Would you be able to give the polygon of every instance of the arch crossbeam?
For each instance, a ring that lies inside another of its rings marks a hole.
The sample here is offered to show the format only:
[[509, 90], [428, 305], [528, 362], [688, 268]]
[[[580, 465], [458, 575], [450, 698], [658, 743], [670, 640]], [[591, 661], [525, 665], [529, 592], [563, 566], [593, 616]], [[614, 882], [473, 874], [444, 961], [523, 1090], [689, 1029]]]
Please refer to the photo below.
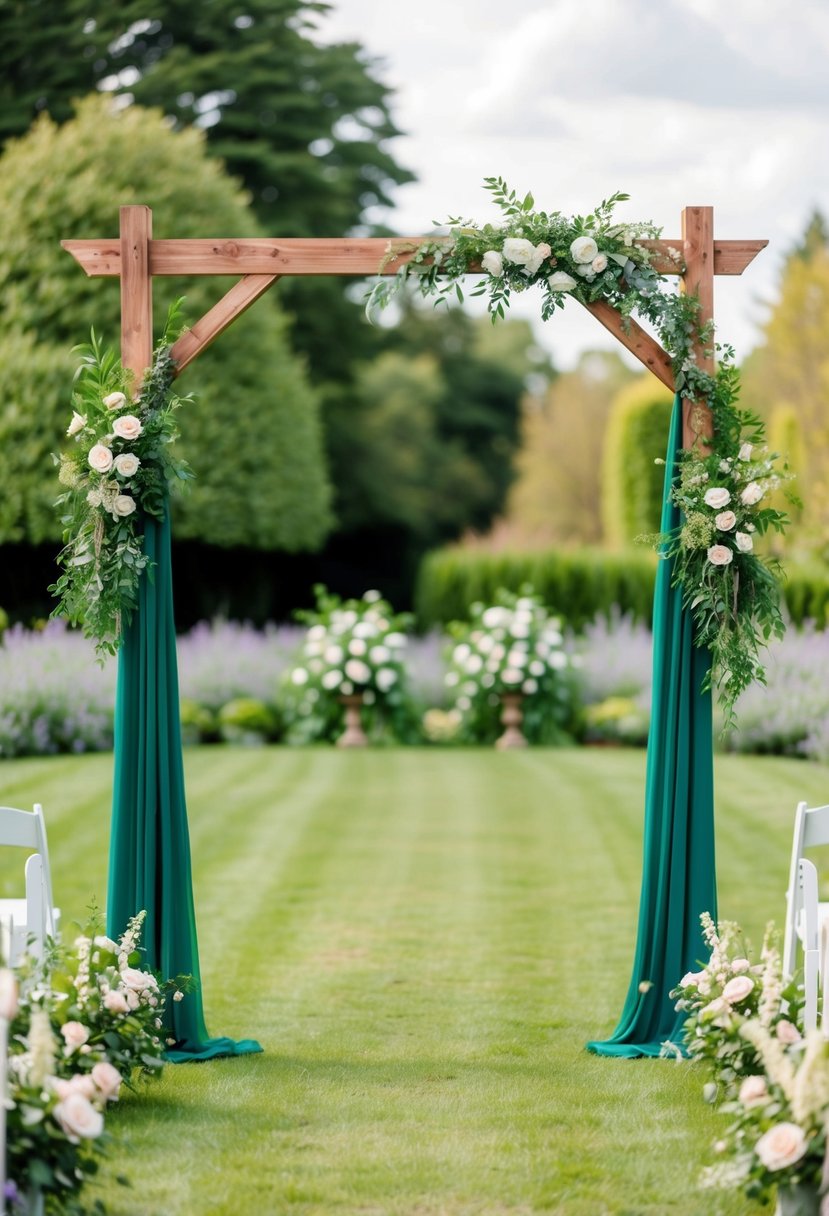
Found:
[[[226, 294], [176, 342], [171, 352], [180, 372], [280, 277], [326, 275], [364, 277], [379, 273], [392, 275], [411, 258], [423, 238], [339, 238], [153, 239], [151, 210], [143, 206], [122, 206], [119, 239], [63, 240], [62, 245], [90, 277], [121, 277], [122, 362], [139, 380], [152, 361], [152, 279], [156, 276], [241, 276]], [[713, 277], [742, 274], [768, 242], [764, 240], [714, 240], [712, 207], [687, 207], [683, 210], [681, 239], [641, 241], [650, 250], [654, 269], [663, 274], [679, 276], [682, 289], [699, 297], [701, 326], [713, 321]], [[647, 368], [673, 391], [674, 383], [670, 358], [659, 343], [632, 318], [625, 318], [607, 302], [601, 300], [584, 306]], [[710, 411], [698, 402], [685, 401], [683, 415], [683, 447], [703, 446], [712, 429]], [[699, 342], [695, 353], [700, 367], [713, 371], [713, 358]], [[469, 273], [482, 273], [482, 267], [472, 265]]]

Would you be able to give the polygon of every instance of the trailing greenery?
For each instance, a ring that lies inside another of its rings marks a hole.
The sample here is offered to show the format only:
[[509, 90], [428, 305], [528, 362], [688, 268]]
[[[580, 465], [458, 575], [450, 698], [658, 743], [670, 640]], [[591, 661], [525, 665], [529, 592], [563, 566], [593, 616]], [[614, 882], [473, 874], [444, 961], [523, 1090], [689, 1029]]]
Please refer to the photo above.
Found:
[[517, 594], [524, 585], [530, 584], [546, 604], [561, 614], [568, 626], [579, 629], [600, 614], [609, 615], [614, 607], [650, 624], [656, 561], [652, 554], [640, 549], [618, 554], [586, 549], [491, 553], [477, 549], [448, 548], [427, 554], [419, 568], [415, 604], [418, 628], [426, 629], [452, 621], [469, 619], [470, 605], [476, 602], [491, 602], [502, 588]]
[[604, 437], [601, 485], [601, 506], [605, 541], [616, 550], [631, 545], [644, 533], [651, 533], [659, 528], [664, 484], [664, 457], [670, 421], [671, 395], [651, 375], [635, 381], [614, 400]]
[[151, 576], [152, 567], [143, 545], [144, 519], [164, 520], [170, 489], [191, 477], [188, 467], [170, 451], [179, 434], [175, 414], [184, 401], [172, 390], [175, 368], [170, 356], [171, 345], [180, 328], [180, 314], [174, 306], [140, 390], [112, 351], [103, 349], [93, 330], [90, 346], [79, 346], [80, 360], [72, 399], [73, 413], [66, 433], [74, 439], [73, 449], [60, 455], [59, 481], [67, 488], [58, 500], [65, 545], [57, 560], [63, 572], [50, 590], [58, 601], [52, 615], [66, 617], [70, 623], [82, 625], [85, 635], [95, 640], [99, 656], [116, 653], [122, 633], [138, 606], [140, 578]]
[[[407, 283], [412, 281], [423, 296], [464, 298], [462, 282], [471, 269], [487, 272], [470, 294], [487, 296], [492, 321], [504, 317], [512, 296], [532, 285], [541, 288], [541, 319], [549, 319], [570, 294], [585, 304], [606, 301], [624, 318], [637, 314], [653, 325], [671, 360], [675, 391], [696, 404], [690, 415], [695, 442], [679, 456], [679, 482], [671, 495], [676, 506], [706, 518], [707, 540], [702, 544], [703, 527], [689, 530], [684, 521], [670, 536], [654, 538], [661, 552], [673, 559], [673, 579], [694, 619], [694, 644], [709, 649], [712, 661], [705, 682], [717, 686], [728, 723], [741, 690], [764, 675], [759, 653], [764, 643], [783, 632], [777, 587], [768, 564], [718, 519], [706, 496], [701, 504], [689, 489], [728, 469], [735, 474], [739, 452], [764, 444], [764, 423], [752, 412], [738, 409], [739, 377], [730, 347], [718, 346], [720, 361], [715, 375], [705, 370], [698, 352], [713, 356], [713, 328], [701, 322], [699, 300], [687, 294], [665, 291], [642, 239], [660, 235], [650, 222], [616, 223], [613, 210], [630, 196], [618, 192], [600, 203], [590, 215], [570, 217], [536, 210], [532, 194], [521, 198], [500, 178], [486, 178], [485, 185], [502, 214], [501, 224], [480, 226], [457, 217], [450, 219], [451, 235], [422, 242], [413, 248], [390, 241], [385, 264], [403, 251], [413, 254], [393, 276], [381, 277], [369, 295], [366, 312], [385, 305]], [[739, 524], [760, 533], [785, 529], [785, 513], [758, 503], [766, 491], [786, 479], [774, 470], [774, 456], [755, 454], [755, 480], [743, 487]], [[706, 408], [713, 422], [713, 438], [705, 438]], [[680, 266], [682, 255], [675, 249], [669, 253]]]

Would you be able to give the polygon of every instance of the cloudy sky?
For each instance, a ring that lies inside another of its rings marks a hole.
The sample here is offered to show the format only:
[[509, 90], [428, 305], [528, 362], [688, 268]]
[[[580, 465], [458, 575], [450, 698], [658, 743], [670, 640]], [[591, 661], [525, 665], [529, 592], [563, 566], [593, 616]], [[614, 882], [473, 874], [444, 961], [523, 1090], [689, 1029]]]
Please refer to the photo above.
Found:
[[[480, 185], [484, 176], [501, 175], [521, 193], [531, 189], [540, 206], [569, 213], [584, 212], [616, 189], [632, 195], [619, 218], [653, 219], [668, 237], [679, 237], [682, 206], [707, 203], [715, 208], [715, 234], [722, 238], [767, 237], [771, 245], [741, 277], [716, 280], [717, 333], [743, 356], [758, 342], [765, 300], [774, 295], [782, 255], [800, 235], [815, 205], [829, 213], [829, 0], [498, 0], [332, 0], [335, 9], [323, 23], [325, 39], [356, 39], [379, 61], [378, 74], [395, 88], [394, 117], [405, 134], [394, 146], [397, 159], [417, 173], [418, 182], [399, 191], [392, 226], [405, 235], [428, 233], [432, 221], [457, 213], [482, 221], [496, 218]], [[575, 304], [536, 331], [561, 368], [570, 365], [583, 349], [614, 344], [594, 319]], [[514, 312], [534, 318], [539, 310], [528, 296]]]

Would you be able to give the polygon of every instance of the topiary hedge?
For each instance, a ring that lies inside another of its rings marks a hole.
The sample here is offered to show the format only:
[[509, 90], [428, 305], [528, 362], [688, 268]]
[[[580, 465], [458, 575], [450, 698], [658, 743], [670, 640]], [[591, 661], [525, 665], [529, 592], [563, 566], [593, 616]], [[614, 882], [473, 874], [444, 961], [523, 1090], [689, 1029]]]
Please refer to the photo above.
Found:
[[[415, 591], [415, 610], [419, 629], [424, 630], [469, 617], [469, 606], [476, 601], [491, 602], [500, 588], [517, 593], [529, 584], [548, 606], [563, 616], [569, 625], [578, 630], [598, 615], [608, 616], [614, 607], [650, 625], [657, 556], [643, 549], [612, 553], [599, 550], [515, 552], [490, 553], [476, 549], [450, 548], [429, 552], [420, 564]], [[787, 614], [796, 627], [811, 619], [820, 630], [829, 624], [829, 570], [816, 566], [786, 567], [783, 591]]]

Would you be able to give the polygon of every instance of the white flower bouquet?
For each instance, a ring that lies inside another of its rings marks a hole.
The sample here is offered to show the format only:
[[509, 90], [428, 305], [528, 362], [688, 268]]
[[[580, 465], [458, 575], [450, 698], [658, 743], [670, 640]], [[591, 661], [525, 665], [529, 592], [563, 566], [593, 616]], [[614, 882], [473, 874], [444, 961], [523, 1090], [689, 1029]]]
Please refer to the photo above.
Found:
[[797, 1024], [800, 1006], [798, 988], [793, 982], [785, 989], [773, 925], [767, 929], [759, 964], [751, 965], [736, 926], [726, 923], [716, 926], [706, 913], [702, 919], [705, 938], [711, 950], [709, 961], [700, 971], [685, 975], [672, 995], [678, 999], [677, 1008], [690, 1013], [685, 1025], [688, 1054], [709, 1063], [714, 1077], [704, 1087], [704, 1096], [730, 1118], [730, 1124], [714, 1145], [717, 1162], [703, 1170], [702, 1186], [743, 1190], [748, 1197], [766, 1202], [775, 1191], [798, 1196], [792, 1210], [804, 1215], [818, 1212], [818, 1197], [826, 1154], [826, 1125], [829, 1118], [829, 1044], [817, 1030], [804, 1039]]
[[86, 1178], [97, 1170], [96, 1156], [105, 1150], [104, 1113], [108, 1104], [118, 1099], [122, 1082], [130, 1085], [134, 1073], [157, 1074], [162, 1067], [164, 1006], [168, 987], [176, 1000], [188, 984], [161, 985], [152, 973], [141, 967], [139, 943], [144, 913], [138, 914], [117, 942], [97, 932], [95, 922], [68, 948], [55, 948], [42, 964], [21, 967], [19, 993], [12, 973], [0, 973], [0, 1012], [10, 1023], [8, 1135], [8, 1174], [15, 1192], [21, 1196], [36, 1188], [52, 1198], [60, 1211], [83, 1211], [77, 1196]]
[[111, 351], [103, 351], [93, 331], [90, 345], [77, 347], [82, 357], [72, 396], [73, 414], [66, 433], [75, 441], [72, 448], [60, 456], [58, 477], [65, 489], [58, 499], [65, 546], [57, 558], [63, 572], [49, 589], [59, 601], [53, 613], [83, 627], [86, 636], [94, 638], [99, 655], [116, 652], [122, 629], [137, 606], [139, 580], [150, 562], [143, 545], [143, 518], [163, 519], [168, 488], [191, 477], [186, 465], [172, 456], [171, 446], [179, 434], [174, 415], [183, 400], [171, 391], [175, 370], [168, 351], [179, 314], [172, 308], [165, 332], [139, 393], [133, 395], [130, 377]]
[[360, 696], [365, 727], [376, 737], [387, 730], [399, 741], [410, 741], [417, 726], [407, 690], [405, 661], [406, 633], [412, 620], [405, 614], [396, 614], [378, 591], [368, 590], [361, 599], [342, 600], [319, 586], [315, 588], [317, 603], [315, 611], [301, 611], [296, 614], [308, 627], [296, 665], [288, 672], [285, 682], [284, 707], [288, 742], [306, 742], [318, 739], [334, 740], [343, 728], [343, 697]]
[[454, 708], [461, 716], [460, 738], [473, 742], [492, 742], [498, 734], [502, 701], [504, 694], [521, 694], [524, 732], [530, 742], [564, 742], [574, 707], [574, 685], [569, 673], [573, 662], [565, 649], [561, 620], [549, 613], [540, 600], [528, 587], [520, 596], [501, 590], [491, 605], [472, 604], [469, 622], [454, 622], [448, 627], [453, 640], [445, 682], [454, 697]]

